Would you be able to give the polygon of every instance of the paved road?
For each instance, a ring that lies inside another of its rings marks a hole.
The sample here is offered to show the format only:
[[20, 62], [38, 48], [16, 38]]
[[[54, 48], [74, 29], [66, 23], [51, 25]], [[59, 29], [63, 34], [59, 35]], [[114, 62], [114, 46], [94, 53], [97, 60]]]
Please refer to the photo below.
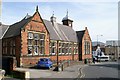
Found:
[[[119, 72], [117, 71], [120, 71], [120, 64], [117, 63], [119, 62], [102, 62], [98, 64], [94, 64], [87, 66], [85, 66], [82, 70], [82, 74], [81, 78], [96, 78], [100, 79], [107, 78], [113, 78], [111, 79], [115, 78], [118, 78], [119, 77], [118, 74]], [[119, 64], [119, 69], [118, 67]]]
[[[65, 68], [65, 70], [61, 72], [57, 72], [49, 70], [29, 69], [25, 69], [23, 68], [19, 70], [29, 71], [30, 73], [30, 78], [38, 78], [38, 79], [39, 80], [39, 78], [46, 78], [50, 78], [58, 80], [58, 79], [62, 80], [68, 78], [71, 80], [85, 80], [83, 79], [87, 80], [85, 79], [88, 78], [92, 80], [94, 79], [92, 78], [98, 78], [100, 80], [102, 79], [100, 78], [118, 78], [118, 70], [120, 71], [120, 68], [118, 69], [118, 63], [116, 62], [103, 62], [99, 64], [85, 65], [76, 65]], [[79, 70], [80, 68], [80, 72]], [[82, 70], [82, 74], [81, 72]], [[103, 79], [105, 80], [107, 79]], [[115, 79], [111, 79], [113, 80]]]

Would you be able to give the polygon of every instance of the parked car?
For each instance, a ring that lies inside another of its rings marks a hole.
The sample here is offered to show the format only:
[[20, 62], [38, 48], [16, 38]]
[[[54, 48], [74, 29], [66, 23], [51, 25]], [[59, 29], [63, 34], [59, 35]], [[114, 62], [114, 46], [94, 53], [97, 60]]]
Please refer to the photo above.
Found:
[[50, 69], [51, 68], [53, 64], [51, 60], [49, 59], [51, 58], [40, 58], [40, 60], [38, 62], [37, 67], [39, 68], [44, 67], [45, 68], [49, 68]]

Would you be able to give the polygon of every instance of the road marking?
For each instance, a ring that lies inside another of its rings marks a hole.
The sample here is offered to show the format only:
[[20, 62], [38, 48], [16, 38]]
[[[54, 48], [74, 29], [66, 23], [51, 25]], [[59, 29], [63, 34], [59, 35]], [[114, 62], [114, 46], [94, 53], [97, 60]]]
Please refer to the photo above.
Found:
[[[85, 73], [84, 75], [82, 71], [83, 71], [83, 66], [81, 69], [81, 74], [80, 78], [81, 78], [85, 77]], [[87, 66], [87, 65], [86, 64], [86, 66]]]
[[104, 67], [99, 67], [102, 68]]
[[77, 79], [74, 80], [79, 80], [79, 78], [81, 78], [85, 77], [85, 73], [84, 75], [83, 72], [82, 72], [85, 66], [86, 67], [90, 65], [85, 65], [81, 67], [77, 70], [79, 71]]

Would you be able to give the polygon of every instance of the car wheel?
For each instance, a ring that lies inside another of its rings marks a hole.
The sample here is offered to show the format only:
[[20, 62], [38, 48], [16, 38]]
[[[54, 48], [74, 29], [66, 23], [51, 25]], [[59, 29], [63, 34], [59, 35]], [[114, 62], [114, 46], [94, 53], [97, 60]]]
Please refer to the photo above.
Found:
[[53, 67], [51, 64], [51, 69]]
[[47, 68], [50, 69], [52, 67], [50, 66]]

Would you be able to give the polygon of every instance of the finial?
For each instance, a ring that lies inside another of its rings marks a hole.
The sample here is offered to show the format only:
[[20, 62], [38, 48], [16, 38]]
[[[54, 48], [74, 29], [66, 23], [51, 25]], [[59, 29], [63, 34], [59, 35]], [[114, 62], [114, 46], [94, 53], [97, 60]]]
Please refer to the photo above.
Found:
[[28, 12], [27, 15], [25, 16], [28, 16]]
[[68, 8], [67, 11], [67, 15], [66, 15], [68, 18]]
[[36, 12], [38, 12], [38, 4], [36, 7]]

